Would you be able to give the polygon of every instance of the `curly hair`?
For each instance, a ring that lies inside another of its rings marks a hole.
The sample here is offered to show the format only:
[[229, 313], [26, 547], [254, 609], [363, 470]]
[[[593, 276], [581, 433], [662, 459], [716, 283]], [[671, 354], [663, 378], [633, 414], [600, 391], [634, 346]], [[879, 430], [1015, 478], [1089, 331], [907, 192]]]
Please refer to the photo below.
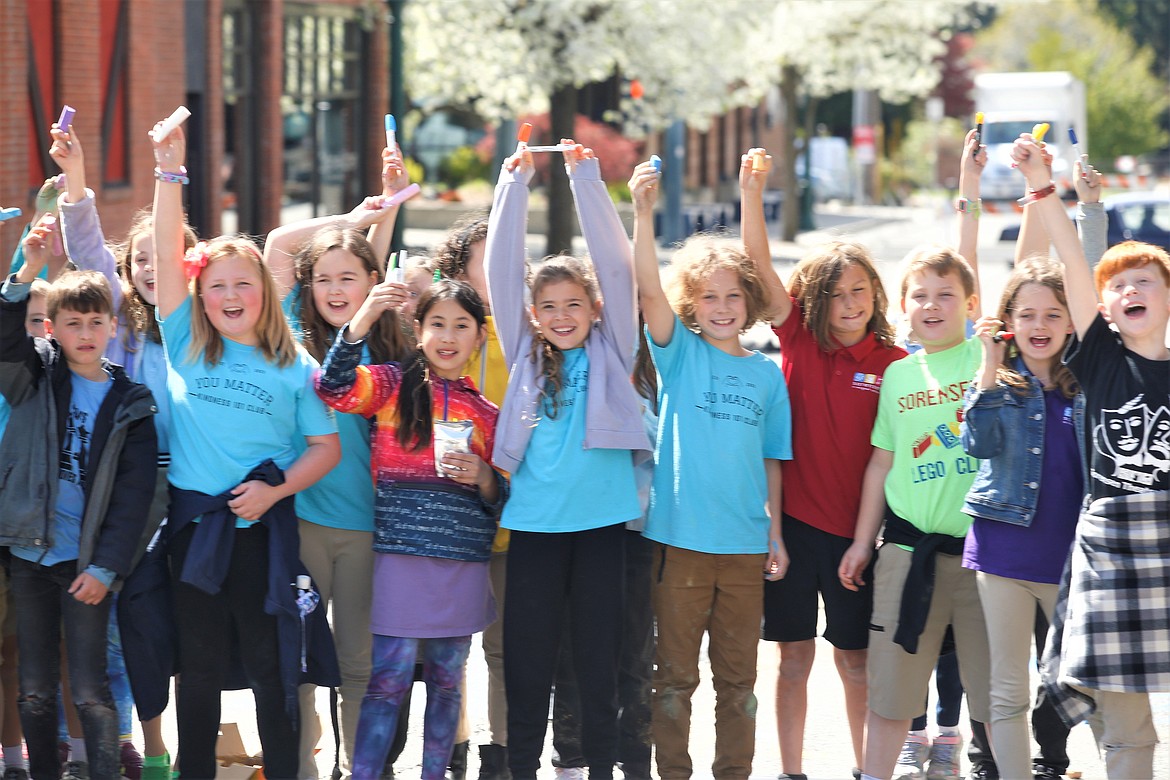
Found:
[[888, 347], [895, 345], [895, 331], [887, 318], [888, 298], [869, 251], [862, 245], [846, 241], [833, 241], [814, 249], [799, 262], [789, 279], [788, 292], [803, 310], [806, 326], [822, 349], [828, 352], [840, 346], [832, 336], [830, 311], [832, 296], [843, 273], [851, 266], [856, 266], [867, 275], [873, 291], [873, 311], [866, 329], [873, 333], [880, 343]]
[[699, 328], [695, 316], [698, 298], [715, 272], [727, 269], [735, 274], [745, 298], [746, 316], [743, 331], [747, 330], [757, 322], [769, 316], [769, 295], [757, 272], [754, 264], [741, 244], [731, 239], [699, 234], [687, 240], [675, 254], [672, 263], [673, 274], [667, 291], [672, 307], [687, 328], [697, 332]]
[[[600, 300], [600, 289], [593, 266], [588, 260], [565, 255], [547, 257], [539, 263], [529, 268], [528, 284], [534, 303], [545, 285], [561, 282], [571, 282], [579, 285], [584, 289], [587, 298], [596, 305]], [[541, 394], [546, 415], [555, 420], [564, 383], [563, 368], [564, 356], [562, 351], [550, 343], [535, 326], [530, 359], [540, 361], [542, 381]]]
[[466, 273], [466, 267], [469, 260], [471, 247], [477, 243], [486, 240], [488, 225], [488, 216], [486, 212], [477, 212], [466, 216], [454, 224], [442, 242], [433, 252], [432, 261], [444, 278], [459, 279]]

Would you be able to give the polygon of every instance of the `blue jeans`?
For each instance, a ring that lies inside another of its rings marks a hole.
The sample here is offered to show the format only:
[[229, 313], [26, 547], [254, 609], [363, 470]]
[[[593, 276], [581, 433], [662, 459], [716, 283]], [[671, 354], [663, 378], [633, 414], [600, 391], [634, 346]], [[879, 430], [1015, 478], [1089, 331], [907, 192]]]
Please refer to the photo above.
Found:
[[421, 776], [423, 780], [442, 780], [449, 762], [460, 712], [461, 686], [471, 641], [471, 636], [422, 639], [373, 635], [371, 676], [359, 717], [351, 769], [354, 778], [374, 778], [380, 776], [394, 737], [402, 703], [413, 682], [415, 663], [422, 643], [423, 680], [428, 688], [424, 722], [423, 762]]
[[57, 692], [60, 680], [60, 644], [63, 625], [72, 696], [83, 729], [91, 777], [111, 780], [119, 776], [118, 714], [110, 690], [106, 672], [107, 629], [112, 598], [108, 597], [96, 606], [82, 604], [67, 592], [77, 575], [76, 561], [68, 561], [47, 567], [14, 557], [11, 566], [11, 586], [17, 611], [20, 686], [19, 709], [29, 755], [30, 775], [36, 780], [56, 780], [60, 775], [57, 741]]

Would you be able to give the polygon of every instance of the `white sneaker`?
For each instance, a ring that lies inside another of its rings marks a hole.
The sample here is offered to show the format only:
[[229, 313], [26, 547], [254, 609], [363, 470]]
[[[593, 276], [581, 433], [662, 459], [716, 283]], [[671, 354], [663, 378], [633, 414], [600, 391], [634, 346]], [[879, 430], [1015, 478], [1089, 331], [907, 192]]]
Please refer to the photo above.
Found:
[[963, 744], [963, 736], [957, 733], [950, 735], [940, 735], [936, 737], [929, 751], [929, 761], [927, 771], [927, 780], [958, 780], [960, 774], [961, 752]]
[[924, 780], [924, 764], [931, 749], [930, 741], [925, 735], [908, 734], [894, 769], [893, 780]]

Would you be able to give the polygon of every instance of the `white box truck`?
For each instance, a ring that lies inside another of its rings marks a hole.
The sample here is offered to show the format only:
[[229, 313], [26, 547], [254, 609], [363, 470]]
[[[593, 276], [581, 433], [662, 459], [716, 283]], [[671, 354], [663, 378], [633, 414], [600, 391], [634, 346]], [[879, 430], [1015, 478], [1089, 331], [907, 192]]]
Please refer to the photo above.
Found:
[[1083, 83], [1067, 72], [1005, 72], [976, 75], [973, 97], [975, 111], [984, 113], [983, 141], [988, 151], [988, 163], [981, 180], [982, 197], [993, 200], [1016, 199], [1023, 195], [1026, 189], [1023, 175], [1011, 167], [1010, 151], [1015, 140], [1022, 132], [1031, 132], [1034, 125], [1046, 122], [1051, 126], [1044, 139], [1048, 150], [1053, 154], [1053, 174], [1060, 192], [1070, 191], [1075, 157], [1068, 135], [1070, 126], [1075, 129], [1082, 155], [1090, 152]]

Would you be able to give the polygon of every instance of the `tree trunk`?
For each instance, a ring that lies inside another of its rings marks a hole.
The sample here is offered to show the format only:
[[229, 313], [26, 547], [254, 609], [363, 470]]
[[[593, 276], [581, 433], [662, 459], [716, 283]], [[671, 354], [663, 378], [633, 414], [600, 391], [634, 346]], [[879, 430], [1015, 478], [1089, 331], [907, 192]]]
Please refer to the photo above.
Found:
[[780, 92], [783, 109], [783, 144], [780, 165], [780, 183], [784, 195], [781, 210], [781, 238], [785, 241], [793, 241], [798, 233], [800, 214], [800, 195], [796, 172], [796, 139], [798, 123], [798, 104], [800, 81], [799, 71], [794, 66], [786, 65], [781, 68]]
[[[548, 194], [548, 213], [547, 254], [552, 255], [571, 252], [572, 239], [574, 230], [574, 214], [572, 198], [568, 185], [568, 178], [559, 154], [552, 161]], [[578, 89], [571, 84], [557, 88], [550, 96], [551, 143], [559, 143], [561, 138], [572, 137], [578, 99]]]

